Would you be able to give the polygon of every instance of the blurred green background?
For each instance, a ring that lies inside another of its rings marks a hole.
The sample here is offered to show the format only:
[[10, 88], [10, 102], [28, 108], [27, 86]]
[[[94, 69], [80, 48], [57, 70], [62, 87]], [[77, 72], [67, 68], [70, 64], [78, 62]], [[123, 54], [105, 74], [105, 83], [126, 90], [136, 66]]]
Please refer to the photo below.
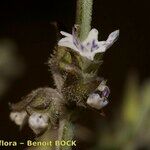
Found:
[[[111, 90], [110, 101], [109, 105], [104, 109], [105, 113], [105, 117], [101, 116], [98, 112], [89, 110], [81, 110], [81, 116], [76, 121], [76, 137], [78, 146], [73, 149], [82, 150], [150, 150], [150, 85], [150, 65], [149, 60], [150, 56], [149, 43], [149, 28], [150, 24], [149, 19], [149, 1], [129, 0], [131, 1], [125, 0], [121, 1], [117, 0], [111, 1], [99, 0], [95, 0], [94, 3], [92, 28], [93, 26], [99, 30], [99, 39], [104, 40], [107, 38], [108, 34], [116, 29], [120, 29], [120, 36], [117, 42], [105, 53], [104, 62], [98, 74], [108, 80], [108, 84]], [[27, 126], [20, 132], [17, 126], [9, 120], [9, 102], [17, 102], [32, 90], [38, 87], [49, 86], [53, 87], [53, 83], [50, 72], [48, 72], [47, 60], [52, 52], [53, 47], [56, 42], [56, 32], [53, 23], [57, 22], [60, 30], [64, 30], [70, 32], [74, 23], [75, 15], [76, 0], [52, 0], [48, 2], [23, 1], [15, 0], [13, 1], [2, 1], [0, 7], [0, 93], [0, 139], [21, 141], [25, 141], [28, 139], [33, 139], [34, 136], [32, 132]], [[16, 150], [22, 150], [24, 146], [18, 146]], [[12, 147], [6, 148], [12, 150]]]

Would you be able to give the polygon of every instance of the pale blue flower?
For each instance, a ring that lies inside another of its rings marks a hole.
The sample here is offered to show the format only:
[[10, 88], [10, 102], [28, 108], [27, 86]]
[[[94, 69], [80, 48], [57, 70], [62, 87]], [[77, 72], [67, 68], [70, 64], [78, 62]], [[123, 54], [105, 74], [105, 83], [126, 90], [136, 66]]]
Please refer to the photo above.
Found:
[[89, 33], [86, 39], [82, 42], [78, 39], [75, 33], [75, 28], [73, 28], [72, 33], [73, 34], [66, 33], [68, 32], [61, 31], [60, 33], [65, 37], [61, 39], [58, 43], [59, 46], [62, 46], [70, 48], [75, 51], [79, 53], [82, 56], [87, 58], [91, 60], [94, 60], [94, 56], [98, 53], [102, 53], [106, 51], [107, 49], [113, 45], [113, 44], [117, 39], [119, 35], [119, 30], [117, 30], [111, 33], [108, 37], [106, 41], [98, 41], [98, 30], [93, 28]]

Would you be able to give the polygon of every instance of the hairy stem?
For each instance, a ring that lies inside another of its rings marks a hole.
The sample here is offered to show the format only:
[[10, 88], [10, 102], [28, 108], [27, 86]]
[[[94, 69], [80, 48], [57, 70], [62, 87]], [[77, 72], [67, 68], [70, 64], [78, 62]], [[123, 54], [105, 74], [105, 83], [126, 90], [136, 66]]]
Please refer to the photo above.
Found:
[[[64, 141], [62, 140], [66, 141], [69, 141], [73, 139], [74, 135], [74, 129], [73, 124], [68, 120], [70, 119], [62, 119], [61, 121], [60, 119], [59, 127], [58, 136], [58, 140], [60, 141]], [[71, 146], [60, 146], [56, 147], [56, 150], [71, 150], [72, 149]]]
[[79, 37], [82, 42], [85, 38], [86, 38], [88, 34], [91, 29], [92, 13], [93, 0], [77, 0], [76, 18], [76, 24], [80, 25], [80, 30]]
[[37, 138], [36, 137], [36, 142], [43, 142], [41, 141], [46, 142], [53, 142], [49, 145], [45, 146], [38, 146], [34, 147], [34, 146], [27, 149], [28, 150], [55, 150], [55, 141], [56, 141], [58, 136], [57, 133], [58, 131], [55, 129], [48, 128], [48, 129], [44, 134]]

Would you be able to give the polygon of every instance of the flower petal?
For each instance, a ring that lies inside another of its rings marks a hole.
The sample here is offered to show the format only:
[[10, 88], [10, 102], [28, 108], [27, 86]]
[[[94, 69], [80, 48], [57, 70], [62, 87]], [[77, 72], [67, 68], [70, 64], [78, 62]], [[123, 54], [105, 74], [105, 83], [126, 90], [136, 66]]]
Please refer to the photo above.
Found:
[[74, 45], [72, 41], [74, 41], [69, 38], [64, 38], [62, 39], [58, 42], [59, 47], [60, 46], [62, 46], [70, 48], [76, 51], [78, 51], [78, 48]]
[[98, 38], [98, 30], [94, 28], [89, 32], [89, 33], [87, 38], [83, 41], [83, 43], [87, 43], [91, 41], [93, 41], [93, 39], [97, 40]]
[[99, 48], [92, 52], [94, 53], [97, 54], [95, 53], [100, 53], [105, 52], [108, 46], [108, 43], [105, 41], [99, 41], [101, 42], [97, 42], [98, 47]]
[[34, 132], [34, 133], [39, 134], [43, 132], [48, 126], [49, 120], [49, 118], [47, 114], [43, 114], [37, 113], [36, 112], [32, 114], [29, 118], [28, 122], [29, 126]]
[[93, 41], [97, 42], [98, 36], [98, 30], [97, 30], [93, 28], [89, 33], [88, 36], [83, 42], [84, 47], [86, 47], [86, 49], [90, 51], [93, 45]]
[[117, 30], [113, 32], [109, 35], [107, 40], [106, 41], [112, 45], [115, 41], [116, 42], [119, 36], [119, 30]]
[[63, 36], [67, 36], [61, 39], [60, 41], [59, 39], [58, 45], [61, 46], [67, 47], [75, 50], [75, 51], [79, 51], [78, 50], [74, 44], [73, 43], [73, 36], [70, 34], [66, 32], [62, 31], [60, 32]]
[[79, 52], [84, 51], [84, 47], [80, 41], [77, 37], [76, 35], [75, 26], [72, 30], [73, 44], [75, 45]]
[[66, 32], [62, 31], [59, 32], [64, 36], [68, 37], [72, 37], [72, 35]]
[[90, 106], [96, 109], [100, 109], [104, 107], [108, 104], [108, 100], [106, 98], [102, 98], [97, 94], [93, 93], [91, 94], [90, 94], [88, 98], [86, 103]]
[[101, 41], [97, 43], [99, 47], [97, 50], [93, 51], [94, 54], [99, 53], [100, 53], [104, 52], [114, 44], [114, 42], [116, 42], [118, 38], [119, 34], [119, 30], [115, 30], [117, 31], [112, 32], [108, 37], [106, 41]]

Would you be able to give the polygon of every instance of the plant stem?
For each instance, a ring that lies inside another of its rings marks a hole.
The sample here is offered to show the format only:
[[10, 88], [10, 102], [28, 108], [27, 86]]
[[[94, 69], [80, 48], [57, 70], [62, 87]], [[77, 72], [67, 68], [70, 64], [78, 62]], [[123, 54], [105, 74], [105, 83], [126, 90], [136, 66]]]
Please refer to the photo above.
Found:
[[38, 146], [34, 147], [34, 146], [28, 148], [27, 150], [55, 150], [56, 146], [55, 148], [55, 144], [54, 144], [58, 137], [57, 132], [58, 134], [58, 130], [54, 129], [50, 129], [52, 128], [50, 126], [47, 131], [42, 135], [40, 137], [36, 138], [36, 142], [47, 142], [51, 141], [52, 142], [52, 146]]
[[[73, 139], [74, 135], [74, 129], [73, 124], [69, 121], [70, 120], [66, 118], [61, 120], [60, 120], [59, 124], [58, 139], [60, 141], [64, 141], [62, 140], [67, 141], [69, 140], [69, 141]], [[70, 146], [60, 146], [56, 147], [56, 150], [70, 150], [73, 148]]]
[[76, 18], [76, 25], [77, 23], [80, 27], [80, 30], [79, 37], [82, 42], [85, 38], [86, 38], [88, 34], [91, 29], [92, 13], [93, 0], [77, 0]]

